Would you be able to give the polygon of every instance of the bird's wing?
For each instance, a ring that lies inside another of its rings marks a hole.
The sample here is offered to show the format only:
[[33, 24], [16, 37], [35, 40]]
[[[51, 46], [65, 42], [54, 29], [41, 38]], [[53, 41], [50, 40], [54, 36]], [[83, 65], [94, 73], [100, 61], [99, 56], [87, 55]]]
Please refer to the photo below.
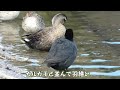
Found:
[[34, 41], [40, 41], [41, 40], [41, 36], [42, 37], [45, 35], [45, 31], [43, 30], [39, 30], [39, 31], [35, 33], [22, 36], [23, 39], [25, 39], [23, 40], [28, 39], [29, 43], [31, 40], [31, 42]]
[[75, 46], [71, 43], [72, 42], [65, 39], [62, 40], [59, 40], [55, 42], [52, 46], [48, 55], [45, 62], [50, 62], [55, 63], [64, 62], [71, 57], [74, 51], [73, 47]]

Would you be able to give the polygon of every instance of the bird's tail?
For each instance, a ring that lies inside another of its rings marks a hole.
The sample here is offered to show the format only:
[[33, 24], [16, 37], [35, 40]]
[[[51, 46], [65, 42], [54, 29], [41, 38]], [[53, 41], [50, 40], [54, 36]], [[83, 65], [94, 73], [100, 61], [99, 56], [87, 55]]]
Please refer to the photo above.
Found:
[[26, 43], [30, 41], [27, 37], [30, 35], [24, 35], [20, 37], [22, 38], [21, 39], [25, 42], [26, 42]]

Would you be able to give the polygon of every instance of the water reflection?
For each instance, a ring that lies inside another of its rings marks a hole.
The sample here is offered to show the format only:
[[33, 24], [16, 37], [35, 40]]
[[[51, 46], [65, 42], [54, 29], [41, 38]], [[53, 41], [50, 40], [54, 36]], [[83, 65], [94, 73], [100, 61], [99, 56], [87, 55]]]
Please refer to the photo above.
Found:
[[24, 65], [27, 66], [42, 66], [36, 63], [31, 63], [33, 64]]
[[72, 65], [68, 68], [99, 68], [97, 69], [103, 68], [107, 69], [114, 68], [120, 68], [120, 66], [113, 66], [101, 65]]
[[117, 45], [119, 45], [120, 43], [120, 42], [114, 42], [102, 41], [102, 43], [112, 44]]
[[4, 22], [0, 23], [0, 30], [1, 34], [3, 37], [2, 43], [6, 44], [5, 43], [7, 44], [5, 45], [9, 45], [14, 43], [12, 42], [18, 42], [19, 40], [19, 35], [18, 30], [19, 32], [20, 28], [19, 24], [14, 21], [13, 22], [11, 21], [7, 21], [9, 22]]
[[89, 54], [82, 54], [79, 56], [85, 57], [89, 56]]
[[120, 76], [120, 70], [116, 70], [118, 71], [110, 72], [106, 72], [108, 73], [102, 72], [90, 72], [90, 75], [96, 76], [100, 75], [98, 76]]
[[112, 60], [108, 60], [98, 59], [93, 59], [95, 60], [91, 60], [91, 62], [105, 62], [110, 61]]

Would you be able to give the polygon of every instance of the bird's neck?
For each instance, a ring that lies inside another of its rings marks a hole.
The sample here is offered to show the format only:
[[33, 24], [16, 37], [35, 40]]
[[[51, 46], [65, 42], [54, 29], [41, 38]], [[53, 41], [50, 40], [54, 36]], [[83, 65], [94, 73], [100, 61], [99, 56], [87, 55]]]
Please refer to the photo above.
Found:
[[54, 32], [54, 36], [57, 37], [63, 37], [65, 35], [66, 29], [64, 25], [60, 24], [56, 26], [53, 26]]

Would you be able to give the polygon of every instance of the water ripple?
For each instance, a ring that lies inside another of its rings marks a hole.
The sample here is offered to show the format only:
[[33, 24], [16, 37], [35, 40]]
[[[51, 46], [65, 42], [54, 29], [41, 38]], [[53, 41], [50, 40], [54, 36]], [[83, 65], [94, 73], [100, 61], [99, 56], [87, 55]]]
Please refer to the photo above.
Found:
[[112, 44], [117, 45], [119, 45], [120, 43], [120, 42], [112, 42], [102, 41], [102, 43]]
[[104, 72], [90, 72], [90, 75], [94, 75], [94, 76], [98, 75], [107, 76], [120, 76], [120, 70], [116, 70], [118, 71], [106, 73]]
[[99, 59], [93, 59], [95, 60], [91, 60], [91, 62], [104, 62], [109, 61], [111, 60], [107, 60]]
[[93, 68], [104, 68], [108, 69], [113, 68], [120, 68], [120, 66], [113, 66], [101, 65], [72, 65], [68, 68], [90, 68], [88, 69]]

